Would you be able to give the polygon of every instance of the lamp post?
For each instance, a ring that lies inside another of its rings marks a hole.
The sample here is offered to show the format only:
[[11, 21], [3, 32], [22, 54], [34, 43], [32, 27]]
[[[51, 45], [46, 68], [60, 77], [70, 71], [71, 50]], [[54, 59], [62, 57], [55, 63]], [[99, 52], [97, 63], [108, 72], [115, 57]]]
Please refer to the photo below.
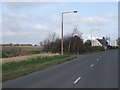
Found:
[[77, 13], [79, 11], [70, 11], [68, 12], [63, 12], [62, 15], [62, 19], [61, 32], [61, 53], [63, 56], [63, 15], [69, 13]]
[[92, 45], [92, 31], [99, 30], [101, 29], [91, 29], [91, 47]]

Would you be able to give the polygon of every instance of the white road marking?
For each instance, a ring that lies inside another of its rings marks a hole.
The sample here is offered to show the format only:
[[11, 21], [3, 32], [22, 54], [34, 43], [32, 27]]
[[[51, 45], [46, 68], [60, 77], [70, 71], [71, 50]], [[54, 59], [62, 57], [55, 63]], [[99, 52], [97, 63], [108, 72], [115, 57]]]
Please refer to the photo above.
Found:
[[94, 64], [91, 64], [91, 66], [92, 68]]
[[97, 62], [99, 60], [97, 57]]
[[74, 81], [74, 84], [78, 82], [81, 78], [80, 76], [79, 78]]

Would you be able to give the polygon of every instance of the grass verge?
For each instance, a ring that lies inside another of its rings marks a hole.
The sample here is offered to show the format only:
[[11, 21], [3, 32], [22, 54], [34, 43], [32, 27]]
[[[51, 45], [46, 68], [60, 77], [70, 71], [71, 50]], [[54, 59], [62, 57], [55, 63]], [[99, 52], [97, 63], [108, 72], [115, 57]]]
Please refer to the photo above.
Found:
[[16, 62], [10, 62], [2, 65], [2, 81], [4, 81], [18, 77], [24, 75], [28, 74], [32, 72], [44, 69], [49, 67], [55, 65], [71, 60], [74, 58], [77, 58], [74, 56], [57, 56], [43, 57], [39, 57], [41, 56], [34, 58], [24, 61]]

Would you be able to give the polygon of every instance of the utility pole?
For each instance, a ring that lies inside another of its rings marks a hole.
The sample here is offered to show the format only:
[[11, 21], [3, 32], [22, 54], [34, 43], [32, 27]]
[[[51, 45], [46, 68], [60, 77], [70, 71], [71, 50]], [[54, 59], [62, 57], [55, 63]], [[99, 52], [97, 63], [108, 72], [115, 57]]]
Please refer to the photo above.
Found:
[[61, 34], [61, 38], [62, 36], [61, 41], [61, 53], [63, 56], [63, 12], [62, 15], [62, 24], [61, 29], [62, 27]]
[[62, 18], [61, 31], [61, 55], [63, 55], [63, 15], [69, 13], [77, 13], [79, 11], [70, 11], [68, 12], [63, 12], [62, 14]]

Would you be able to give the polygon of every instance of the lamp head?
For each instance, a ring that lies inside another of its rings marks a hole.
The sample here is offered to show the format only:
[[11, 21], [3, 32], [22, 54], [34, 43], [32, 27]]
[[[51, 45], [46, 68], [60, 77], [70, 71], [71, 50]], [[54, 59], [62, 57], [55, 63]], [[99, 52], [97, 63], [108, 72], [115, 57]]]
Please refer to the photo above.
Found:
[[74, 13], [77, 13], [79, 11], [74, 11]]

